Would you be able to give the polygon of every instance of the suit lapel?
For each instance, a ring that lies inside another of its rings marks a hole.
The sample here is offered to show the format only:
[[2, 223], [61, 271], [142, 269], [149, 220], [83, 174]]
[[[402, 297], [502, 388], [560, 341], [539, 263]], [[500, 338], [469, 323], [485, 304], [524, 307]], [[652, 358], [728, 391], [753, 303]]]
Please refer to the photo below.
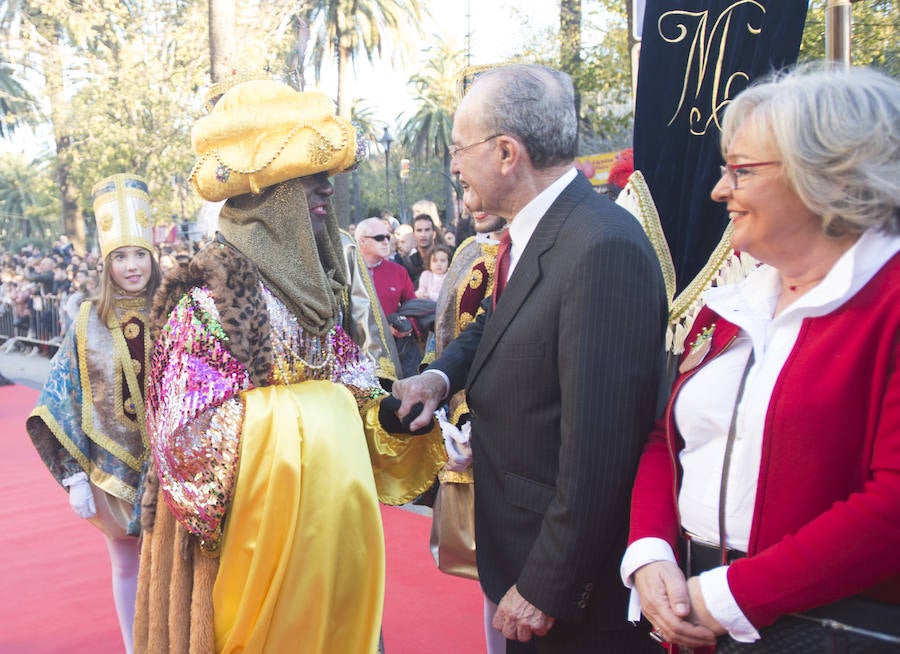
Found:
[[586, 192], [593, 192], [592, 185], [580, 173], [563, 191], [540, 220], [518, 262], [502, 294], [502, 298], [487, 321], [467, 379], [467, 387], [471, 387], [483, 367], [490, 357], [499, 340], [539, 282], [542, 276], [541, 257], [554, 246], [561, 226], [567, 217], [584, 196]]

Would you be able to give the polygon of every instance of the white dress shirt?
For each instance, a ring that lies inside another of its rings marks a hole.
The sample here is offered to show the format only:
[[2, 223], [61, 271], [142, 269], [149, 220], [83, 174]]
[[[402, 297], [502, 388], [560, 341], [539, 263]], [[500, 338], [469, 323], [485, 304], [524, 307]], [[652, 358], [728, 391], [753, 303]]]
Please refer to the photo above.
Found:
[[[509, 221], [510, 249], [510, 264], [508, 270], [507, 281], [509, 280], [531, 237], [545, 213], [577, 175], [577, 171], [573, 166], [534, 198]], [[445, 381], [445, 397], [449, 389], [449, 380], [442, 371], [428, 369], [424, 373], [437, 374]]]

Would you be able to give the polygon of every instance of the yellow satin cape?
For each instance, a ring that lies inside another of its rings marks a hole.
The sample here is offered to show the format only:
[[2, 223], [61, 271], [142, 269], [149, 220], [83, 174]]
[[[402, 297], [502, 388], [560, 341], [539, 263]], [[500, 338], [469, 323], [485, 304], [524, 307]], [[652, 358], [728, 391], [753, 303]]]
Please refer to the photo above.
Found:
[[259, 388], [241, 394], [246, 406], [237, 483], [227, 522], [213, 595], [216, 648], [218, 652], [374, 653], [377, 649], [382, 613], [385, 578], [383, 531], [373, 475], [362, 424], [356, 403], [346, 387], [326, 381], [309, 381], [297, 384]]

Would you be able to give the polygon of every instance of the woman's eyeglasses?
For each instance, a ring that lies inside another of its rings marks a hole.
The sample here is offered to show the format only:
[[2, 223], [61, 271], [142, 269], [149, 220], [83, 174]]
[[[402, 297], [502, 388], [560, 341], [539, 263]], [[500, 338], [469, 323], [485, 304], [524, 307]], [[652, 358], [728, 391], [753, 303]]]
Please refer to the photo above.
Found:
[[720, 166], [721, 176], [725, 178], [730, 187], [733, 191], [739, 189], [739, 182], [747, 173], [746, 169], [764, 166], [780, 164], [780, 161], [771, 161], [767, 162], [761, 162], [734, 164], [727, 164]]

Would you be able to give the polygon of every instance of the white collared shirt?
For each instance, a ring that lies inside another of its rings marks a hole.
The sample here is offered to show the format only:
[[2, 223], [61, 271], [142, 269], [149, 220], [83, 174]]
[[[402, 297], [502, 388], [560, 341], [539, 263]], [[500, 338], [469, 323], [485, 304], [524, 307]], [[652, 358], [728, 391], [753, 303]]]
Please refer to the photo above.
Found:
[[541, 219], [564, 190], [576, 178], [577, 170], [572, 167], [529, 202], [515, 216], [510, 219], [509, 232], [511, 241], [509, 273], [507, 281], [511, 276], [522, 254]]
[[[685, 438], [685, 448], [678, 454], [684, 473], [678, 499], [683, 528], [707, 541], [718, 543], [718, 501], [724, 449], [741, 375], [752, 347], [755, 357], [737, 413], [736, 434], [726, 498], [726, 545], [746, 552], [753, 515], [766, 416], [773, 389], [786, 360], [795, 345], [803, 319], [830, 313], [856, 294], [900, 248], [900, 236], [890, 236], [869, 229], [836, 263], [821, 282], [773, 318], [780, 291], [780, 273], [764, 264], [739, 283], [711, 289], [704, 294], [708, 307], [741, 329], [734, 345], [707, 364], [702, 372], [684, 383], [675, 404], [675, 418], [679, 433]], [[727, 585], [726, 566], [700, 574], [700, 585], [709, 611], [739, 642], [754, 642], [760, 636], [738, 607]], [[655, 560], [676, 560], [666, 541], [649, 537], [632, 543], [623, 559], [621, 573], [626, 586], [633, 587], [631, 576], [639, 567]], [[633, 590], [628, 619], [634, 620], [640, 616], [639, 598]]]
[[[577, 175], [577, 171], [573, 166], [534, 198], [511, 219], [508, 228], [511, 242], [510, 251], [510, 263], [507, 277], [508, 281], [516, 265], [541, 219], [563, 191]], [[441, 370], [425, 370], [423, 374], [437, 374], [445, 381], [445, 389], [449, 389], [449, 379]]]

